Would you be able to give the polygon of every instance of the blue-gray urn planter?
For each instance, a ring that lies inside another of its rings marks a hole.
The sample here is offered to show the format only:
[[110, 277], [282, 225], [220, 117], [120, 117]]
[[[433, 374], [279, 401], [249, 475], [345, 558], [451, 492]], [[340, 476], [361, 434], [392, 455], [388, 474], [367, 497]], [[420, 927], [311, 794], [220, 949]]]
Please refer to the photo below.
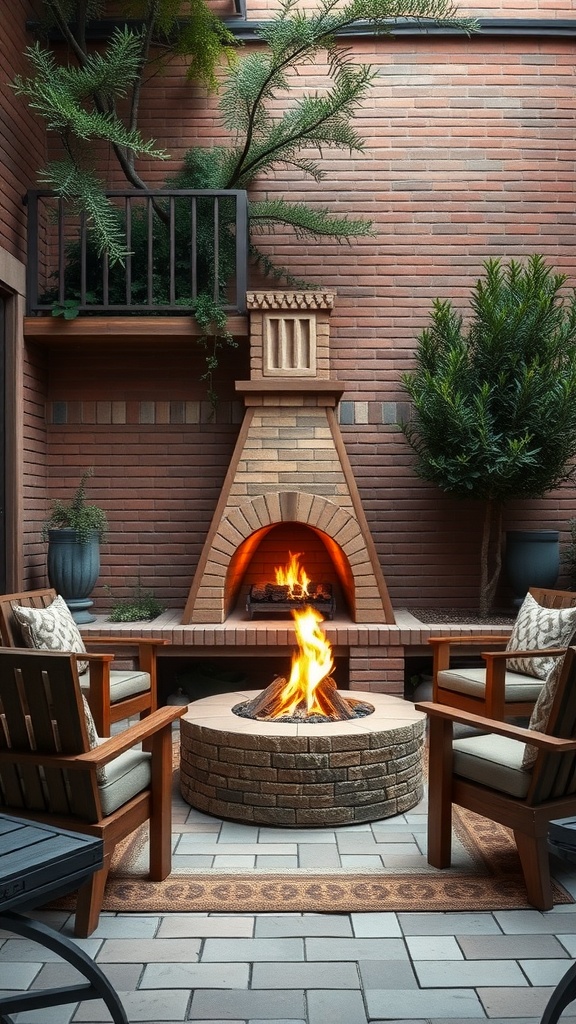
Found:
[[513, 530], [506, 533], [506, 545], [504, 563], [506, 576], [514, 596], [514, 605], [519, 608], [530, 586], [553, 588], [558, 578], [560, 567], [559, 530]]
[[48, 544], [47, 571], [49, 582], [64, 599], [70, 610], [75, 623], [81, 624], [95, 621], [95, 617], [88, 610], [94, 603], [89, 597], [98, 579], [100, 569], [100, 533], [94, 530], [86, 542], [80, 542], [75, 529], [54, 529], [48, 531]]

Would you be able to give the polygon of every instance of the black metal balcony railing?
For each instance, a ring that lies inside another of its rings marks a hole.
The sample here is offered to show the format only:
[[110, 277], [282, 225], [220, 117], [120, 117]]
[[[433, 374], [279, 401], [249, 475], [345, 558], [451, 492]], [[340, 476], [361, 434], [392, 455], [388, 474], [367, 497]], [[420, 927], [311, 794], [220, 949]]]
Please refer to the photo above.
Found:
[[80, 313], [103, 314], [186, 313], [200, 295], [206, 295], [218, 302], [229, 312], [244, 312], [246, 307], [248, 248], [248, 214], [247, 193], [242, 190], [164, 190], [151, 191], [117, 190], [106, 192], [115, 207], [127, 254], [122, 262], [111, 264], [106, 255], [100, 254], [86, 215], [77, 211], [72, 202], [59, 198], [49, 191], [33, 190], [27, 193], [28, 219], [27, 311], [31, 315], [66, 307]]

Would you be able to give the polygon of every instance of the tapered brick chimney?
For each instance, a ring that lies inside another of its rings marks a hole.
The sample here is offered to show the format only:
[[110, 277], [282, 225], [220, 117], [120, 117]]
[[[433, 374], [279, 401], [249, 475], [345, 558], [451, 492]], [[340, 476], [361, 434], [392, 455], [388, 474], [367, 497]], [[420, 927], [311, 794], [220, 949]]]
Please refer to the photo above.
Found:
[[237, 392], [243, 394], [246, 410], [236, 447], [190, 591], [182, 624], [224, 623], [237, 606], [251, 562], [264, 537], [279, 524], [297, 524], [308, 529], [324, 544], [345, 599], [345, 613], [356, 623], [395, 623], [393, 611], [337, 420], [336, 407], [346, 385], [330, 378], [329, 341], [329, 318], [333, 305], [333, 295], [319, 292], [249, 293], [251, 380], [236, 383]]

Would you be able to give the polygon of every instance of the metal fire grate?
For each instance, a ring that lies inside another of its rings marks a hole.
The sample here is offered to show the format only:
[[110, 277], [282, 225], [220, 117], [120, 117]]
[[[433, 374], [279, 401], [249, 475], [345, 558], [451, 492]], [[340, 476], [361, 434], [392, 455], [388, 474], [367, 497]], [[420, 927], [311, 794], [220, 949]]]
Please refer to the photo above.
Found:
[[246, 607], [250, 620], [256, 613], [268, 616], [272, 614], [281, 614], [288, 616], [293, 609], [300, 609], [309, 606], [317, 610], [327, 619], [333, 619], [335, 610], [335, 600], [333, 596], [331, 583], [309, 583], [308, 592], [300, 598], [288, 598], [289, 586], [270, 583], [262, 584], [252, 584], [249, 589]]

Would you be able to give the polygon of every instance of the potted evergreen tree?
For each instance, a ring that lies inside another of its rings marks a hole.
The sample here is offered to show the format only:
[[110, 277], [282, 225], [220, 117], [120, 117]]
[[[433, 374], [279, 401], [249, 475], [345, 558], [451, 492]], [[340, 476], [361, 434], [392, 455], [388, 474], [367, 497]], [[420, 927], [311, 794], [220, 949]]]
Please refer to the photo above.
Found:
[[511, 259], [507, 266], [495, 258], [484, 262], [485, 276], [476, 282], [471, 298], [472, 314], [466, 324], [449, 300], [435, 300], [431, 314], [431, 325], [419, 336], [415, 370], [403, 375], [402, 382], [413, 403], [413, 417], [401, 426], [417, 457], [416, 472], [456, 497], [479, 499], [484, 505], [484, 522], [481, 543], [479, 613], [489, 615], [501, 571], [503, 507], [511, 499], [539, 497], [574, 476], [576, 448], [576, 292], [565, 293], [565, 275], [554, 273], [542, 256], [532, 255], [524, 265]]
[[88, 468], [82, 475], [80, 483], [69, 504], [57, 499], [54, 503], [43, 532], [48, 541], [47, 568], [49, 582], [65, 600], [75, 621], [80, 624], [94, 621], [95, 617], [88, 610], [94, 603], [89, 597], [96, 583], [100, 569], [100, 543], [108, 528], [107, 518], [103, 509], [96, 505], [86, 503], [85, 489], [88, 478], [93, 475], [93, 468]]

